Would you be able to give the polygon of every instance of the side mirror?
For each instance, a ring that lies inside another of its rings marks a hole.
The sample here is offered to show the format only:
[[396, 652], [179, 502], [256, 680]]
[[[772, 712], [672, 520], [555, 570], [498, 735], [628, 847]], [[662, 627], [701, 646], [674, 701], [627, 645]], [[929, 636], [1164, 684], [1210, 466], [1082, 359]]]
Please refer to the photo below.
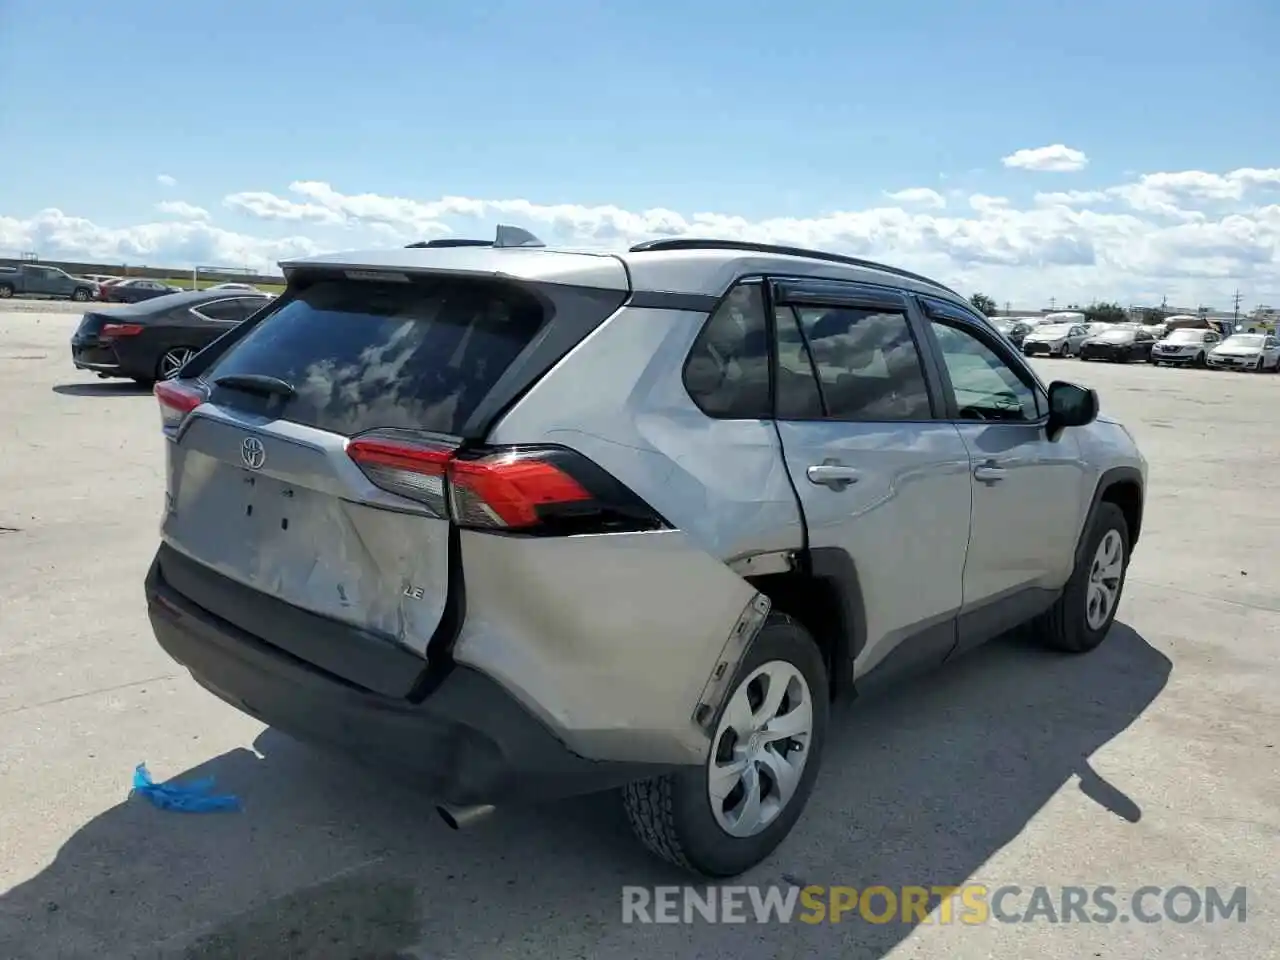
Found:
[[1049, 414], [1047, 428], [1051, 439], [1056, 437], [1062, 428], [1073, 426], [1083, 426], [1093, 422], [1098, 415], [1099, 403], [1096, 391], [1063, 381], [1054, 381], [1048, 388]]

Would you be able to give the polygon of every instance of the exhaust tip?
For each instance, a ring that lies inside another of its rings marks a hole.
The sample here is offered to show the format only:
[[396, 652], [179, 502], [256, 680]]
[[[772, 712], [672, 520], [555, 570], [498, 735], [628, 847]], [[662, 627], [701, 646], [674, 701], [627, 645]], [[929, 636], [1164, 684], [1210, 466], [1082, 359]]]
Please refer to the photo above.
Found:
[[495, 809], [492, 805], [478, 805], [457, 807], [441, 804], [436, 807], [437, 812], [448, 826], [454, 830], [461, 830], [489, 816]]

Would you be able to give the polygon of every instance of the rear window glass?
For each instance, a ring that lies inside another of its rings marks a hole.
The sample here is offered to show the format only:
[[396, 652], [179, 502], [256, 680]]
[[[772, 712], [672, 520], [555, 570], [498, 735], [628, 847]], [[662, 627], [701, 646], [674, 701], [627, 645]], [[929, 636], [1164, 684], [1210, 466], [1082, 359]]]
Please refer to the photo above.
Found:
[[[456, 434], [545, 321], [541, 303], [517, 289], [494, 283], [453, 281], [401, 283], [325, 280], [292, 292], [288, 301], [255, 326], [203, 375], [210, 382], [230, 374], [259, 374], [284, 380], [296, 393], [273, 411], [281, 418], [344, 435], [385, 427]], [[261, 401], [238, 390], [218, 389], [216, 402], [255, 408]]]

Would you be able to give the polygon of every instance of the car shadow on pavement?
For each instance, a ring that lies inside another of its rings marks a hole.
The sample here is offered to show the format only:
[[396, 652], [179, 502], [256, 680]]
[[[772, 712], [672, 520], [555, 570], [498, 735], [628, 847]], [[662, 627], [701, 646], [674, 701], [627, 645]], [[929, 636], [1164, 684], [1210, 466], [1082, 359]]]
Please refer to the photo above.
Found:
[[[533, 808], [509, 807], [468, 831], [452, 832], [436, 817], [430, 799], [266, 730], [253, 746], [209, 760], [176, 779], [216, 776], [219, 788], [242, 797], [242, 813], [182, 814], [157, 810], [136, 796], [104, 812], [72, 835], [45, 869], [0, 898], [0, 957], [331, 958], [501, 957], [794, 956], [883, 957], [915, 928], [910, 922], [872, 925], [854, 918], [837, 925], [688, 924], [673, 927], [622, 924], [621, 888], [687, 883], [685, 876], [650, 857], [633, 841], [613, 794]], [[1077, 777], [1099, 823], [1141, 818], [1142, 770], [1121, 783], [1107, 783], [1090, 767], [1090, 757], [1138, 718], [1166, 685], [1172, 664], [1133, 630], [1119, 623], [1098, 651], [1083, 657], [1057, 656], [1008, 639], [991, 644], [933, 675], [836, 711], [817, 791], [793, 835], [770, 859], [734, 884], [958, 886], [1015, 837], [1052, 797]]]
[[151, 395], [152, 388], [130, 380], [103, 380], [95, 382], [86, 382], [55, 385], [51, 388], [53, 392], [65, 396], [111, 397], [135, 395], [140, 396]]

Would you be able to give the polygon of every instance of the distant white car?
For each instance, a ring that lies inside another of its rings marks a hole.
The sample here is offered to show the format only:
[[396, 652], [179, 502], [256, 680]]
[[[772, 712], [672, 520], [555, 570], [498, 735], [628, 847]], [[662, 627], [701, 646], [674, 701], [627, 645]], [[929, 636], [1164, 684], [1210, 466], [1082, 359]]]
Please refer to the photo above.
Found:
[[1173, 330], [1157, 341], [1152, 350], [1150, 361], [1157, 366], [1162, 364], [1204, 366], [1210, 351], [1217, 347], [1223, 338], [1215, 331], [1204, 329], [1182, 328]]
[[230, 282], [226, 283], [222, 283], [211, 286], [205, 289], [216, 290], [257, 291], [257, 288], [250, 284]]
[[1280, 343], [1274, 335], [1259, 333], [1243, 333], [1231, 335], [1210, 351], [1207, 357], [1208, 367], [1223, 369], [1250, 369], [1260, 372], [1267, 370], [1280, 373]]
[[1081, 345], [1089, 334], [1087, 327], [1083, 324], [1054, 323], [1041, 325], [1027, 334], [1023, 341], [1022, 347], [1024, 354], [1029, 356], [1040, 355], [1064, 357], [1077, 355]]

